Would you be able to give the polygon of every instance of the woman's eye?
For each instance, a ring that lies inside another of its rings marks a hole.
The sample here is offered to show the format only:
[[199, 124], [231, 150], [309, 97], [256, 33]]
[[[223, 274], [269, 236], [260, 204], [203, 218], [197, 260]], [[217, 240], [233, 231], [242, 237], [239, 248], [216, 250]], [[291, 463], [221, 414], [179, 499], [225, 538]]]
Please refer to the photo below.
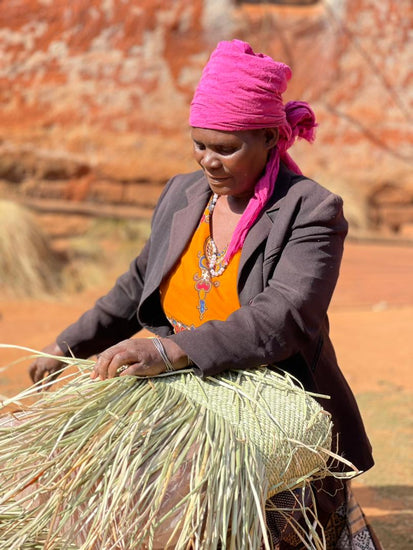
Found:
[[[230, 155], [236, 152], [237, 148], [232, 146], [224, 146], [214, 145], [216, 146], [211, 146], [210, 149], [219, 155], [226, 156]], [[193, 143], [195, 150], [199, 151], [203, 151], [207, 148], [205, 144], [200, 142], [194, 141], [193, 142]]]
[[236, 150], [235, 148], [231, 147], [223, 147], [218, 150], [218, 154], [219, 153], [223, 155], [229, 155], [233, 154]]

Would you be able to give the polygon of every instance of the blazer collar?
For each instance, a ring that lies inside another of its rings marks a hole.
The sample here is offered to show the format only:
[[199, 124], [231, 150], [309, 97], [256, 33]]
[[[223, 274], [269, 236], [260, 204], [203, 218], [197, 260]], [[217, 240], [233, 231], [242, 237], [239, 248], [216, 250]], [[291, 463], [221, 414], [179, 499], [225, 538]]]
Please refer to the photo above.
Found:
[[[170, 232], [169, 245], [162, 271], [162, 276], [166, 275], [173, 267], [176, 261], [184, 251], [197, 226], [211, 195], [211, 190], [203, 173], [199, 171], [199, 177], [185, 190], [185, 204], [174, 213]], [[272, 228], [275, 216], [290, 185], [292, 173], [281, 164], [273, 196], [265, 209], [248, 233], [242, 250], [239, 269], [239, 273], [250, 257], [262, 241], [266, 239]]]

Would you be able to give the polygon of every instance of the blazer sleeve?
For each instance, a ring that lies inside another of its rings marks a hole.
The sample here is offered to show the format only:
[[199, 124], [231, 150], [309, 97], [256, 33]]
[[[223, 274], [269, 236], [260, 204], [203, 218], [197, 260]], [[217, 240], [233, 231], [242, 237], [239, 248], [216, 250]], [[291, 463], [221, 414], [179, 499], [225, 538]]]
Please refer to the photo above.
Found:
[[[152, 236], [150, 237], [141, 252], [131, 263], [128, 271], [119, 277], [111, 290], [104, 296], [98, 299], [93, 307], [87, 311], [74, 323], [65, 329], [57, 338], [58, 345], [67, 355], [72, 354], [80, 358], [90, 357], [123, 340], [129, 338], [141, 330], [142, 326], [139, 321], [137, 313], [144, 286], [147, 267], [151, 249]], [[162, 192], [152, 217], [152, 223], [166, 194], [170, 189], [173, 181], [173, 177], [167, 184]]]
[[[338, 277], [347, 225], [343, 213], [341, 198], [324, 190], [320, 198], [320, 193], [309, 193], [305, 196], [295, 197], [293, 208], [288, 208], [288, 215], [280, 212], [280, 220], [289, 217], [288, 237], [279, 250], [270, 250], [264, 258], [264, 266], [270, 274], [268, 281], [264, 282], [264, 290], [256, 295], [247, 305], [243, 305], [224, 321], [210, 321], [191, 331], [186, 331], [170, 336], [188, 355], [197, 367], [198, 373], [204, 376], [216, 374], [227, 369], [253, 368], [260, 365], [278, 363], [303, 350], [309, 342], [317, 337], [325, 320], [327, 309]], [[279, 231], [281, 222], [273, 225], [272, 232]], [[270, 232], [268, 241], [273, 240]]]
[[85, 358], [98, 353], [124, 339], [131, 337], [142, 328], [137, 317], [137, 308], [141, 296], [150, 244], [150, 239], [139, 255], [130, 265], [130, 269], [118, 278], [113, 288], [104, 296], [98, 299], [93, 308], [84, 313], [78, 320], [63, 331], [57, 338], [58, 346], [66, 353], [73, 353], [76, 357]]

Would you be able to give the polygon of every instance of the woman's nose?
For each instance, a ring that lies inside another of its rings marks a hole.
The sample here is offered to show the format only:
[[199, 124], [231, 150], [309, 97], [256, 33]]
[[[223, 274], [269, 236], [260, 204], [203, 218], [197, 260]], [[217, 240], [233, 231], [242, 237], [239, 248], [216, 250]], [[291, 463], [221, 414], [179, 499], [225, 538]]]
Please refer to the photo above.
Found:
[[213, 151], [211, 151], [205, 150], [202, 158], [200, 163], [203, 168], [207, 170], [220, 168], [221, 166], [221, 162], [218, 155]]

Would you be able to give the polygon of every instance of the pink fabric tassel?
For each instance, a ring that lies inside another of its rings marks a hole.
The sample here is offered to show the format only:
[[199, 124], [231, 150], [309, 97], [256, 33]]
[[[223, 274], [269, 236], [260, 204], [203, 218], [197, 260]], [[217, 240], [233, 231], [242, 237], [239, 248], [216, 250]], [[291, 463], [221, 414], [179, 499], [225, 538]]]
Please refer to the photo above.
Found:
[[248, 232], [264, 208], [274, 189], [281, 161], [291, 170], [298, 174], [302, 173], [287, 151], [297, 138], [303, 138], [310, 142], [314, 142], [316, 125], [314, 113], [307, 103], [291, 101], [286, 104], [285, 110], [286, 114], [286, 123], [279, 127], [280, 137], [278, 144], [271, 152], [267, 163], [265, 172], [256, 184], [253, 195], [235, 229], [223, 261], [228, 262], [237, 251], [242, 247]]
[[224, 263], [228, 263], [233, 256], [243, 245], [248, 232], [263, 209], [274, 188], [279, 169], [280, 155], [277, 147], [272, 150], [269, 159], [267, 163], [265, 173], [256, 184], [253, 197], [250, 200], [235, 229], [225, 255], [224, 259]]

